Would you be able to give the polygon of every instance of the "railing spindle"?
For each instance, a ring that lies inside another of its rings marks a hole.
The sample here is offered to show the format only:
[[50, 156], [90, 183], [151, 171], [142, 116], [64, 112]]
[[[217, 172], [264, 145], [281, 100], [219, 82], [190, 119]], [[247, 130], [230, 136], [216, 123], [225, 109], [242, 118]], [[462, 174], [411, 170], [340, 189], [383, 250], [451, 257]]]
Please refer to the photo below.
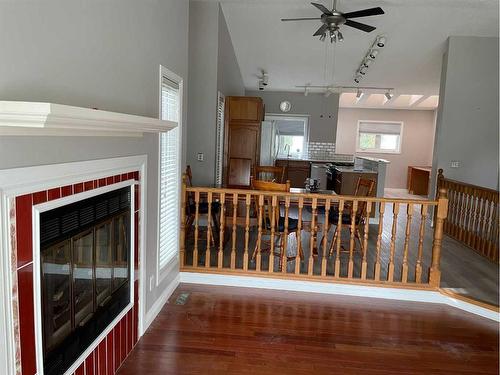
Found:
[[200, 192], [196, 190], [195, 195], [195, 223], [194, 240], [193, 261], [193, 265], [194, 267], [198, 267], [198, 247], [199, 225], [199, 212]]
[[419, 231], [418, 250], [416, 265], [415, 271], [415, 275], [416, 283], [422, 283], [422, 268], [423, 248], [425, 232], [425, 226], [427, 219], [428, 205], [422, 204], [421, 208], [420, 225]]
[[182, 176], [181, 199], [181, 209], [180, 228], [179, 249], [180, 267], [183, 267], [185, 264], [185, 259], [186, 255], [185, 253], [186, 231], [186, 205], [187, 191], [186, 193], [187, 185], [187, 177], [184, 173]]
[[351, 217], [350, 233], [349, 252], [348, 274], [348, 278], [353, 278], [354, 264], [354, 252], [355, 244], [356, 224], [356, 220], [358, 203], [357, 199], [352, 202]]
[[383, 224], [385, 208], [385, 204], [386, 203], [382, 202], [379, 205], [379, 222], [377, 239], [376, 250], [376, 256], [374, 273], [374, 277], [376, 281], [380, 281], [381, 267], [381, 246], [383, 230]]
[[285, 206], [284, 227], [284, 231], [282, 235], [283, 236], [282, 240], [281, 259], [280, 258], [282, 274], [287, 272], [287, 259], [288, 237], [288, 228], [289, 224], [288, 221], [290, 202], [290, 197], [287, 195], [285, 198]]
[[246, 208], [245, 215], [245, 243], [244, 247], [243, 264], [243, 270], [246, 271], [248, 270], [248, 256], [249, 241], [250, 219], [250, 212], [251, 198], [251, 194], [246, 194], [246, 199], [245, 203]]
[[223, 266], [223, 253], [224, 249], [225, 221], [225, 193], [221, 192], [219, 196], [220, 200], [220, 216], [219, 227], [220, 225], [219, 232], [219, 242], [218, 263], [218, 267], [220, 270]]
[[236, 267], [236, 254], [237, 232], [237, 217], [238, 197], [238, 193], [233, 193], [233, 198], [232, 203], [233, 207], [232, 224], [232, 242], [231, 253], [230, 268], [234, 270]]
[[205, 257], [205, 268], [210, 268], [211, 254], [211, 242], [212, 238], [211, 234], [212, 208], [212, 192], [208, 192], [207, 202], [208, 204], [207, 225], [207, 241]]
[[440, 189], [439, 191], [437, 211], [435, 227], [434, 232], [434, 237], [432, 249], [432, 262], [429, 275], [429, 285], [436, 288], [439, 287], [441, 274], [440, 267], [441, 248], [443, 233], [443, 223], [446, 218], [447, 214], [448, 204], [447, 193], [446, 189]]
[[342, 225], [342, 221], [344, 206], [344, 201], [340, 199], [339, 203], [337, 228], [332, 241], [335, 243], [336, 240], [336, 251], [335, 266], [334, 275], [336, 278], [340, 278], [340, 268], [341, 264], [340, 259], [341, 241]]
[[408, 280], [408, 259], [409, 247], [411, 231], [411, 226], [413, 211], [413, 204], [409, 203], [407, 206], [407, 219], [405, 235], [404, 249], [403, 253], [402, 276], [402, 282], [406, 283]]
[[302, 196], [299, 197], [298, 206], [298, 217], [297, 238], [297, 246], [295, 264], [295, 274], [300, 274], [300, 267], [301, 263], [302, 241], [301, 235], [302, 227], [302, 217], [303, 203], [304, 201]]
[[275, 233], [276, 227], [275, 229], [276, 214], [277, 200], [277, 196], [273, 195], [271, 199], [271, 207], [272, 205], [271, 214], [271, 219], [270, 217], [271, 225], [271, 234], [270, 238], [271, 242], [270, 246], [269, 267], [269, 272], [274, 272], [274, 257], [275, 237]]
[[367, 251], [368, 247], [369, 231], [369, 220], [372, 208], [372, 202], [366, 202], [366, 211], [364, 227], [363, 250], [362, 260], [361, 279], [366, 280], [367, 270]]
[[394, 281], [394, 274], [395, 266], [394, 261], [395, 253], [396, 239], [397, 225], [399, 210], [399, 203], [395, 202], [393, 205], [393, 218], [391, 238], [390, 247], [390, 251], [388, 271], [388, 281]]
[[324, 218], [323, 235], [322, 245], [323, 249], [322, 257], [321, 270], [321, 274], [322, 276], [326, 276], [327, 266], [327, 249], [329, 221], [329, 212], [331, 203], [330, 199], [327, 198], [325, 201], [325, 214]]
[[317, 198], [315, 196], [312, 200], [311, 210], [312, 212], [311, 226], [310, 243], [310, 249], [308, 265], [308, 275], [313, 275], [313, 270], [314, 260], [313, 255], [315, 238], [316, 222], [316, 220]]
[[257, 272], [261, 271], [261, 262], [262, 258], [261, 253], [262, 229], [263, 213], [264, 200], [264, 196], [261, 194], [259, 194], [258, 199], [258, 232], [257, 245], [256, 266], [256, 270]]

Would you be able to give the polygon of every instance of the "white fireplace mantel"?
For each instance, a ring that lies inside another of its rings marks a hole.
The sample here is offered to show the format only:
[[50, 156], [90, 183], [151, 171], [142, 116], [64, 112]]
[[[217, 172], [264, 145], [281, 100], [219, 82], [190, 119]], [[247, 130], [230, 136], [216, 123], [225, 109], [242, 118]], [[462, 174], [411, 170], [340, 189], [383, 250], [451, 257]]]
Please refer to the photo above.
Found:
[[75, 136], [140, 136], [144, 133], [156, 133], [165, 132], [176, 127], [177, 123], [154, 118], [106, 111], [51, 103], [10, 101], [0, 101], [0, 135], [24, 135]]

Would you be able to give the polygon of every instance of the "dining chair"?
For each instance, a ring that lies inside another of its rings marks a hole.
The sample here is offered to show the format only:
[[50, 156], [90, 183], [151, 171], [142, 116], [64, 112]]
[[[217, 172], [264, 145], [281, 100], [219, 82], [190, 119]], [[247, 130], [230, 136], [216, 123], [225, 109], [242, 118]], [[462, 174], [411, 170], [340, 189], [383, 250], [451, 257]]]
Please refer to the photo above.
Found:
[[[273, 209], [271, 199], [272, 201], [272, 196], [264, 196], [264, 202], [262, 222], [257, 224], [262, 227], [262, 235], [271, 235], [272, 225], [274, 221], [274, 229], [279, 235], [279, 254], [273, 254], [280, 257], [280, 269], [286, 266], [286, 262], [291, 261], [296, 259], [296, 257], [288, 257], [286, 253], [287, 249], [285, 247], [285, 224], [286, 218], [281, 215], [281, 204], [278, 200], [277, 209]], [[253, 190], [276, 192], [290, 192], [290, 181], [287, 180], [286, 183], [280, 183], [269, 181], [256, 180], [252, 179], [251, 182]], [[297, 243], [297, 250], [301, 259], [304, 259], [301, 246], [297, 233], [298, 229], [298, 219], [288, 216], [287, 221], [287, 236], [294, 232]], [[255, 259], [257, 252], [257, 243], [252, 258], [252, 260]], [[255, 201], [256, 212], [258, 212], [258, 205]], [[271, 240], [267, 241], [270, 245]], [[269, 249], [265, 249], [264, 251], [271, 250]], [[256, 195], [256, 200], [259, 198]]]
[[[363, 251], [363, 244], [361, 240], [360, 227], [362, 227], [368, 219], [366, 216], [366, 201], [361, 200], [358, 203], [355, 215], [355, 239], [358, 240], [360, 251]], [[354, 196], [359, 197], [367, 197], [372, 196], [376, 181], [359, 177], [357, 181]], [[330, 246], [329, 253], [330, 257], [333, 254], [335, 246], [337, 240], [342, 241], [337, 230], [337, 226], [339, 218], [339, 212], [337, 207], [329, 212], [329, 226], [326, 234], [329, 233], [331, 226], [335, 227], [334, 235]], [[350, 203], [345, 205], [342, 215], [341, 222], [345, 227], [349, 229], [349, 234], [351, 234], [352, 212], [352, 203]]]
[[266, 181], [270, 181], [279, 183], [281, 184], [286, 182], [284, 181], [285, 175], [285, 166], [254, 166], [253, 169], [252, 176], [255, 180]]
[[[210, 203], [211, 210], [211, 218], [208, 218], [209, 204], [206, 200], [200, 200], [198, 203], [198, 215], [201, 216], [207, 215], [207, 221], [211, 219], [211, 224], [210, 226], [211, 230], [210, 237], [211, 245], [214, 247], [218, 240], [220, 225], [221, 206], [220, 202], [214, 202]], [[196, 206], [195, 197], [193, 192], [187, 192], [186, 201], [186, 232], [188, 236], [191, 232], [192, 226], [196, 218]], [[187, 185], [192, 188], [192, 171], [190, 165], [186, 166]]]

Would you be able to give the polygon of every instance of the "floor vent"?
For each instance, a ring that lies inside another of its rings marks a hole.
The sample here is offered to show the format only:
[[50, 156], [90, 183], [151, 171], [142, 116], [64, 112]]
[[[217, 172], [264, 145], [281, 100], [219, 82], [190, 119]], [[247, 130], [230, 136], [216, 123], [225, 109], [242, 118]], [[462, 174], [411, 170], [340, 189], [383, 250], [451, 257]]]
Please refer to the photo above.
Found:
[[175, 302], [176, 305], [185, 305], [188, 299], [189, 295], [189, 293], [181, 293], [177, 298]]

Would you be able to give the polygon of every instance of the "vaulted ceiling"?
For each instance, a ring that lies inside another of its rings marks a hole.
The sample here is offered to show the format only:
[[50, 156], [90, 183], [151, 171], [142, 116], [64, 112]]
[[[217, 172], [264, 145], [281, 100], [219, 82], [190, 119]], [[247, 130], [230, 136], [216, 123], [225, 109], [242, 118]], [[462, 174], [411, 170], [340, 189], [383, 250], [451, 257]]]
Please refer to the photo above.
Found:
[[[353, 76], [361, 61], [377, 35], [384, 34], [387, 38], [386, 46], [379, 55], [360, 84], [364, 86], [393, 87], [395, 95], [422, 95], [426, 97], [438, 94], [442, 57], [448, 35], [481, 36], [498, 36], [498, 0], [339, 0], [337, 8], [344, 12], [379, 6], [385, 11], [384, 15], [355, 19], [378, 28], [370, 34], [346, 26], [342, 27], [345, 42], [334, 44], [320, 41], [311, 35], [320, 25], [320, 21], [281, 22], [280, 18], [309, 17], [319, 17], [321, 13], [307, 1], [287, 0], [222, 0], [222, 5], [246, 89], [257, 89], [259, 70], [264, 69], [269, 75], [269, 85], [267, 90], [297, 90], [296, 85], [354, 85]], [[331, 1], [317, 1], [332, 9]]]

